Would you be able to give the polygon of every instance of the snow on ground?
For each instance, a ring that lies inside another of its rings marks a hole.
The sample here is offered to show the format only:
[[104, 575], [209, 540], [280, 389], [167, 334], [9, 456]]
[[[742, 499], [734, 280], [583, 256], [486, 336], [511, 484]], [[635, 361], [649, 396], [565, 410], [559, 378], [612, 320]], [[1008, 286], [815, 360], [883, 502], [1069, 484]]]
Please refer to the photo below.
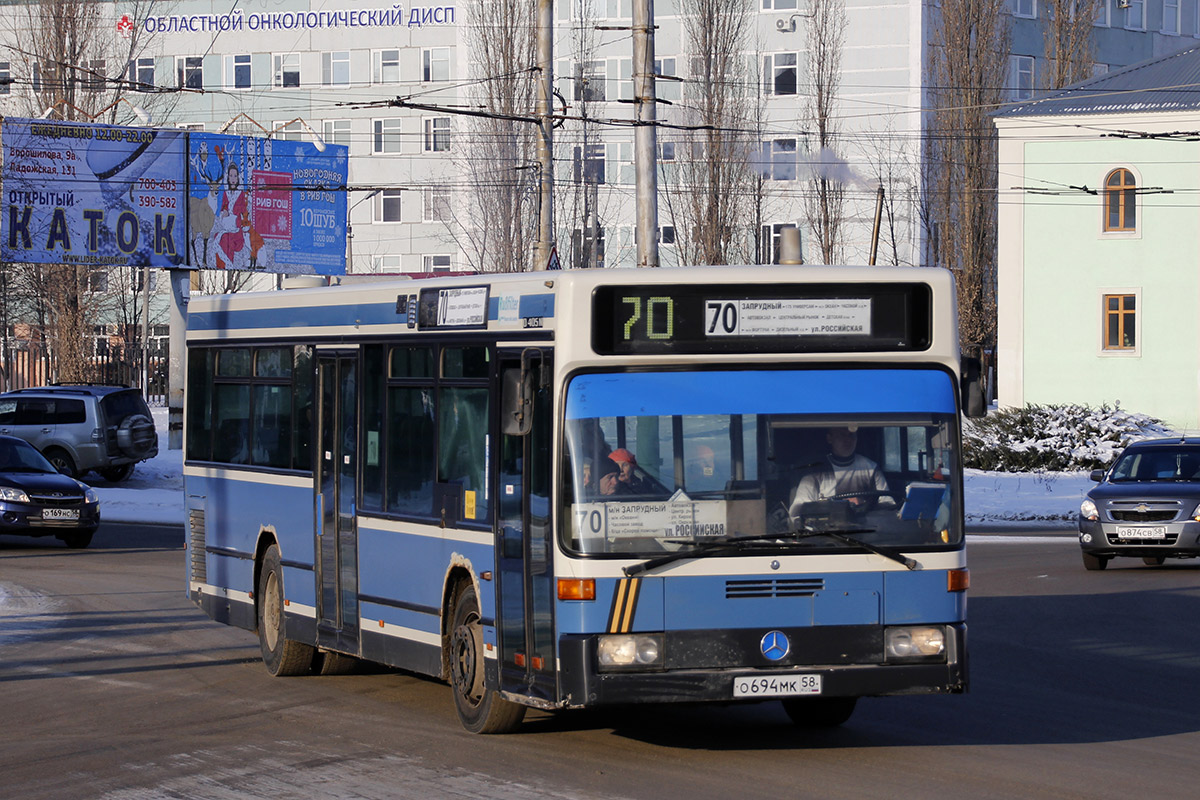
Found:
[[[1092, 483], [1085, 472], [1039, 473], [1005, 473], [967, 470], [964, 479], [967, 524], [1016, 524], [1047, 523], [1065, 527], [1074, 525], [1080, 502]], [[102, 519], [115, 521], [183, 524], [185, 516], [182, 471], [182, 450], [168, 450], [167, 433], [167, 412], [165, 408], [154, 408], [153, 412], [159, 435], [159, 453], [155, 458], [139, 463], [131, 477], [121, 484], [109, 484], [90, 473], [84, 481], [92, 480], [101, 500]]]

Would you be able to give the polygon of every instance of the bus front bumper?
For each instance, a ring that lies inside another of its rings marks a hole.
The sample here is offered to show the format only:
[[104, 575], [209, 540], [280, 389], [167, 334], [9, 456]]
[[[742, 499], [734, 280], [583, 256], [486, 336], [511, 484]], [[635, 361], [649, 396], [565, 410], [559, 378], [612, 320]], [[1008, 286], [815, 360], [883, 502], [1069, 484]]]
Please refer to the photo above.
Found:
[[[884, 663], [881, 659], [868, 663], [790, 663], [776, 667], [760, 667], [748, 656], [741, 665], [730, 664], [661, 669], [656, 671], [601, 671], [598, 667], [596, 636], [564, 636], [560, 641], [560, 697], [563, 706], [572, 707], [650, 703], [701, 702], [756, 702], [795, 695], [768, 693], [756, 696], [735, 696], [735, 681], [739, 678], [761, 678], [776, 679], [770, 687], [796, 685], [790, 678], [820, 675], [820, 696], [854, 697], [888, 695], [964, 693], [968, 687], [965, 642], [966, 629], [964, 624], [947, 625], [947, 644], [945, 660], [907, 663]], [[714, 632], [714, 647], [726, 638]]]

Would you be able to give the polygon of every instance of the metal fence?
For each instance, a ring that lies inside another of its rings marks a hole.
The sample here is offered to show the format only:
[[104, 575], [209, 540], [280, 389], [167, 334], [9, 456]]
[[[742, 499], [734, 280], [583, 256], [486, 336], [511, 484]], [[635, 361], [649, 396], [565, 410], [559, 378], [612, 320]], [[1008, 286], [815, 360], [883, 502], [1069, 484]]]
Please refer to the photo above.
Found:
[[[143, 370], [142, 348], [108, 347], [107, 352], [89, 357], [84, 370], [84, 382], [131, 386], [141, 388], [149, 406], [166, 406], [168, 387], [169, 347], [164, 344], [152, 346], [145, 359], [148, 369]], [[10, 340], [0, 350], [0, 390], [6, 391], [58, 382], [57, 358], [45, 342], [34, 340]]]

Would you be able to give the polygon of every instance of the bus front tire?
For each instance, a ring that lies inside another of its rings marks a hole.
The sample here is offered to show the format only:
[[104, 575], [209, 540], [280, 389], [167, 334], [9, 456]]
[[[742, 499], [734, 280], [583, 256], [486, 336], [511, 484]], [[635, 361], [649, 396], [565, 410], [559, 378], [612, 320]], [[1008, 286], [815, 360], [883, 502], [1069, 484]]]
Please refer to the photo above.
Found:
[[279, 677], [307, 674], [311, 672], [316, 651], [315, 647], [287, 639], [285, 635], [283, 582], [278, 546], [272, 544], [265, 553], [258, 583], [258, 630], [263, 661], [271, 675]]
[[840, 726], [850, 718], [856, 706], [857, 697], [808, 697], [781, 700], [784, 710], [795, 725], [810, 728], [828, 728]]
[[487, 688], [484, 676], [484, 663], [481, 619], [478, 601], [473, 587], [466, 585], [459, 591], [455, 602], [449, 639], [449, 669], [456, 710], [462, 724], [469, 732], [483, 734], [497, 734], [511, 732], [519, 727], [527, 708], [503, 698], [495, 690]]

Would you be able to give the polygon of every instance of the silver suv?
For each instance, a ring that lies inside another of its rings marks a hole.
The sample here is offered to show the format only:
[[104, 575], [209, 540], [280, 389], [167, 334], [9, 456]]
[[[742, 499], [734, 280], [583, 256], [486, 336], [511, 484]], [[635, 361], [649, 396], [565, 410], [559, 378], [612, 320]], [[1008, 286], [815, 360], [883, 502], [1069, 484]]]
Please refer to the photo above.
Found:
[[148, 407], [139, 390], [120, 386], [81, 384], [57, 384], [49, 386], [16, 390], [0, 394], [0, 433], [21, 438], [33, 445], [62, 473], [76, 478], [93, 469], [109, 482], [123, 481], [131, 475], [137, 462], [153, 457], [158, 453], [157, 433]]

